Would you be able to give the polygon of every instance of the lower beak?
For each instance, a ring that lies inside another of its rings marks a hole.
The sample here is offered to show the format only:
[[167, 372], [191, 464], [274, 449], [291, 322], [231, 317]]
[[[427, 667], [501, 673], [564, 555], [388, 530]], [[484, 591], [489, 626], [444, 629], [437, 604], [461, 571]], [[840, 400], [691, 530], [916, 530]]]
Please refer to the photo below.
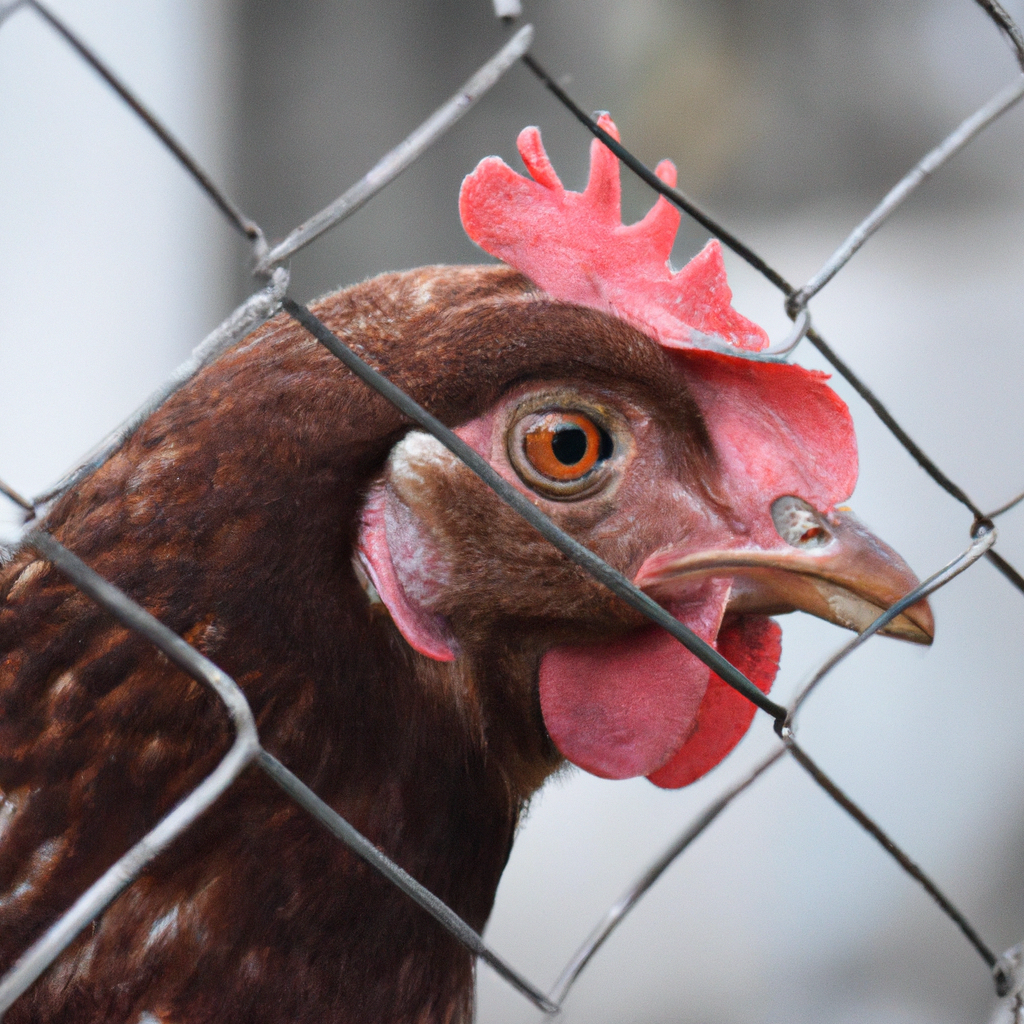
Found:
[[[782, 498], [772, 506], [773, 518], [783, 543], [782, 547], [691, 551], [675, 548], [663, 549], [647, 558], [635, 580], [636, 585], [656, 599], [680, 598], [701, 577], [730, 577], [733, 582], [727, 610], [739, 613], [772, 615], [801, 610], [860, 633], [888, 608], [919, 585], [919, 581], [899, 555], [862, 526], [849, 512], [837, 512], [825, 517], [797, 498]], [[923, 599], [910, 606], [879, 631], [884, 634], [923, 644], [931, 644], [934, 634], [934, 621], [928, 602]]]

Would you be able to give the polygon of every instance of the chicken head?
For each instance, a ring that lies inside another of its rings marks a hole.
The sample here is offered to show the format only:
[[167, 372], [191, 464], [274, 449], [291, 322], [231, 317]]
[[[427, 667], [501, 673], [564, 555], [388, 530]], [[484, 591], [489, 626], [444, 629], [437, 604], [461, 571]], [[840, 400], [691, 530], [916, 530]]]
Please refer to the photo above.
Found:
[[[859, 630], [918, 583], [904, 562], [836, 505], [852, 489], [852, 429], [844, 407], [819, 376], [795, 366], [750, 364], [709, 352], [668, 352], [624, 324], [606, 316], [551, 303], [545, 312], [548, 340], [561, 332], [608, 353], [613, 338], [621, 349], [616, 373], [594, 366], [585, 374], [518, 381], [486, 413], [458, 427], [456, 432], [560, 526], [638, 584], [766, 690], [773, 682], [780, 652], [778, 626], [766, 616], [799, 609]], [[563, 755], [589, 772], [617, 779], [644, 774], [660, 785], [683, 786], [713, 767], [743, 735], [755, 710], [678, 642], [614, 598], [493, 496], [460, 461], [429, 435], [414, 430], [395, 445], [362, 513], [360, 556], [367, 575], [411, 647], [433, 659], [479, 658], [514, 636], [524, 659], [535, 664], [544, 726]], [[929, 642], [933, 623], [923, 601], [892, 622], [888, 632], [918, 642]], [[801, 415], [786, 414], [795, 399]]]
[[[860, 631], [918, 582], [900, 557], [837, 505], [852, 492], [857, 474], [856, 444], [849, 412], [822, 375], [791, 365], [746, 360], [700, 347], [708, 337], [739, 351], [764, 347], [764, 332], [733, 310], [719, 247], [714, 241], [677, 275], [666, 266], [679, 215], [663, 197], [639, 225], [620, 224], [617, 161], [600, 142], [593, 142], [591, 180], [583, 194], [565, 191], [548, 161], [535, 128], [520, 136], [520, 151], [535, 180], [523, 179], [495, 157], [483, 162], [463, 186], [462, 211], [467, 230], [482, 246], [512, 263], [561, 303], [546, 304], [547, 333], [520, 343], [552, 346], [556, 336], [587, 355], [620, 348], [614, 371], [599, 367], [514, 381], [498, 403], [456, 431], [562, 528], [633, 580], [767, 692], [778, 668], [781, 631], [768, 616], [799, 609]], [[685, 786], [716, 765], [744, 735], [755, 709], [671, 637], [610, 597], [483, 489], [459, 461], [429, 435], [414, 431], [395, 446], [363, 512], [359, 551], [365, 572], [411, 647], [440, 662], [479, 654], [514, 634], [534, 665], [543, 724], [562, 755], [590, 772], [613, 779], [644, 775], [660, 786]], [[931, 611], [922, 600], [889, 624], [884, 632], [920, 643], [931, 642]], [[674, 182], [674, 169], [666, 161], [658, 174]]]

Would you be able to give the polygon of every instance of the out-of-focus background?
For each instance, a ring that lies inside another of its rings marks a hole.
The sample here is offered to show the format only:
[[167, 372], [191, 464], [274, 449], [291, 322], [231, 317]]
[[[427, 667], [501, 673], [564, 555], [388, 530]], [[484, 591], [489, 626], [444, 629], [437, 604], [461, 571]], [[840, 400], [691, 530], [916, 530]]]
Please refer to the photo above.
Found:
[[[679, 166], [681, 185], [797, 284], [809, 277], [906, 168], [1016, 72], [1008, 45], [972, 0], [525, 0], [538, 34], [533, 49], [586, 109], [611, 109], [627, 145], [649, 163], [669, 155]], [[247, 251], [160, 144], [33, 12], [21, 9], [0, 27], [0, 477], [27, 496], [40, 492], [130, 411], [252, 287]], [[718, 1024], [960, 1024], [988, 1019], [993, 990], [983, 963], [922, 891], [792, 763], [784, 761], [716, 821], [600, 952], [568, 1000], [565, 1021]], [[508, 35], [486, 0], [53, 0], [53, 6], [148, 103], [273, 239], [341, 193], [457, 88]], [[800, 737], [807, 750], [932, 875], [997, 951], [1024, 939], [1024, 599], [984, 560], [933, 598], [939, 633], [930, 651], [875, 638], [830, 677], [802, 714]], [[811, 305], [816, 325], [926, 450], [984, 508], [996, 508], [1024, 486], [1024, 112], [1014, 109], [928, 183]], [[761, 718], [734, 756], [701, 782], [677, 793], [575, 773], [551, 784], [532, 807], [503, 880], [487, 937], [512, 963], [546, 987], [618, 892], [710, 801], [775, 742]], [[462, 233], [455, 203], [460, 182], [482, 156], [497, 152], [518, 167], [514, 141], [523, 125], [536, 123], [567, 186], [583, 186], [589, 138], [522, 67], [516, 67], [436, 148], [351, 219], [294, 259], [292, 293], [304, 299], [384, 270], [482, 258]], [[857, 420], [862, 462], [854, 509], [926, 576], [967, 546], [970, 515], [932, 483], [849, 388], [835, 381]], [[845, 636], [824, 622], [788, 617], [776, 697], [786, 701]], [[737, 307], [780, 338], [788, 326], [777, 294], [739, 261], [727, 256]], [[484, 967], [480, 969], [480, 1022], [534, 1022], [540, 1014]], [[1024, 564], [1024, 506], [999, 519], [999, 551]], [[625, 172], [625, 220], [641, 217], [654, 199]], [[705, 236], [684, 221], [674, 257], [678, 265], [699, 248]], [[18, 513], [0, 498], [0, 538], [17, 536]], [[825, 366], [806, 344], [798, 361]], [[1024, 16], [1022, 0], [1005, 0], [1011, 15]]]

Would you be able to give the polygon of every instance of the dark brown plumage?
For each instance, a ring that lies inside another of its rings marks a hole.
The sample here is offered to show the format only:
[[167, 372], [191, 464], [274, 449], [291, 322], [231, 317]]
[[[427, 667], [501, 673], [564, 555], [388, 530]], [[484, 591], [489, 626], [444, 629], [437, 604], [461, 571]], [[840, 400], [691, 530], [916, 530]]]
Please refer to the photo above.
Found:
[[[236, 678], [251, 702], [263, 745], [389, 855], [478, 929], [485, 924], [522, 809], [563, 758], [548, 734], [538, 694], [538, 664], [549, 648], [633, 635], [642, 622], [523, 523], [464, 468], [424, 448], [427, 470], [396, 475], [394, 452], [410, 425], [283, 314], [210, 366], [155, 413], [105, 466], [56, 504], [46, 526], [59, 540]], [[166, 1023], [464, 1021], [471, 1017], [473, 962], [437, 924], [354, 857], [252, 768], [215, 807], [145, 871], [7, 1015], [7, 1022], [131, 1022], [148, 1013]], [[54, 569], [24, 549], [0, 573], [0, 814], [0, 965], [6, 967], [107, 867], [213, 768], [231, 740], [227, 716], [213, 696], [97, 608]], [[522, 394], [567, 392], [624, 412], [637, 439], [629, 472], [610, 492], [582, 501], [537, 500], [557, 522], [630, 577], [679, 530], [662, 505], [626, 516], [642, 480], [663, 480], [714, 522], [735, 521], [712, 438], [677, 359], [627, 324], [596, 311], [552, 301], [507, 268], [444, 268], [384, 276], [329, 297], [312, 308], [344, 341], [450, 426], [478, 423]], [[353, 565], [363, 503], [373, 488], [398, 496], [443, 557], [444, 583], [427, 603], [460, 655], [444, 662], [414, 651]]]

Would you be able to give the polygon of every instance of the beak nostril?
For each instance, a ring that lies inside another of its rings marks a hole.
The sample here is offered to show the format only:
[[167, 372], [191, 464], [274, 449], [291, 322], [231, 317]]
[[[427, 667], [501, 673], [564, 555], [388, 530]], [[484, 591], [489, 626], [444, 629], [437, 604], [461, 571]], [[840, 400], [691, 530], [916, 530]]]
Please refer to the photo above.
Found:
[[778, 498], [772, 503], [771, 512], [774, 525], [780, 537], [793, 547], [805, 549], [823, 547], [831, 543], [833, 539], [833, 535], [821, 514], [809, 504], [796, 496], [789, 495]]

